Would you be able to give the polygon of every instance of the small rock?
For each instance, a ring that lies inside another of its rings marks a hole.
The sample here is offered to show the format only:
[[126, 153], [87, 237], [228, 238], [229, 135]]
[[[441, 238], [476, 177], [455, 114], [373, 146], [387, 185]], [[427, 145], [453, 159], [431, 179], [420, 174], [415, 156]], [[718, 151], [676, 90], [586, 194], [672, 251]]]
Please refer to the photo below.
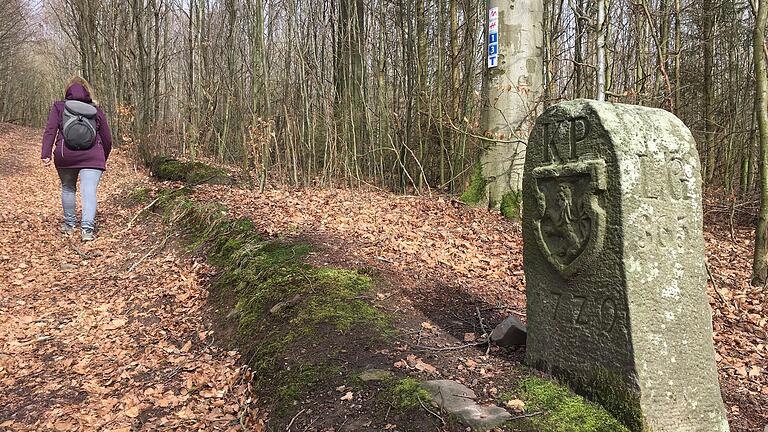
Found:
[[475, 431], [487, 431], [492, 430], [502, 425], [512, 418], [511, 414], [504, 409], [494, 405], [479, 405], [475, 404], [455, 413], [461, 422], [471, 427]]
[[496, 326], [490, 335], [491, 341], [500, 346], [504, 347], [521, 346], [526, 345], [527, 333], [527, 327], [514, 316], [510, 316], [503, 321], [503, 322]]
[[420, 385], [429, 392], [436, 403], [448, 411], [458, 410], [464, 407], [469, 403], [473, 403], [477, 397], [473, 390], [458, 382], [451, 380], [430, 380]]
[[301, 296], [298, 294], [289, 300], [277, 303], [270, 310], [270, 314], [276, 314], [283, 309], [287, 307], [293, 306], [301, 300]]
[[393, 377], [394, 375], [391, 371], [379, 369], [370, 369], [363, 372], [359, 375], [360, 379], [365, 382], [376, 382], [385, 381]]
[[464, 424], [477, 431], [486, 431], [496, 428], [511, 418], [510, 413], [500, 407], [492, 405], [481, 406], [475, 402], [476, 394], [469, 388], [460, 383], [450, 380], [435, 380], [422, 383], [422, 387], [430, 392], [435, 403], [443, 410], [454, 415]]
[[365, 417], [361, 417], [363, 418], [356, 419], [342, 426], [340, 430], [342, 432], [352, 432], [364, 430], [370, 430], [370, 427], [373, 421]]
[[62, 263], [61, 265], [61, 269], [66, 271], [69, 270], [73, 270], [78, 268], [79, 267], [75, 264], [67, 263]]

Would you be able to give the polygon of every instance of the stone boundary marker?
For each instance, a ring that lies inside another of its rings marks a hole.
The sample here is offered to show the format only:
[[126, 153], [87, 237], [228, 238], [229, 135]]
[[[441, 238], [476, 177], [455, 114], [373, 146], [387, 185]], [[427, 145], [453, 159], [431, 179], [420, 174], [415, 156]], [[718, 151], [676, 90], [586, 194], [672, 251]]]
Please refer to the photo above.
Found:
[[694, 140], [686, 126], [671, 113], [658, 109], [577, 99], [551, 107], [538, 118], [527, 148], [523, 189], [524, 266], [527, 284], [528, 363], [565, 380], [576, 390], [601, 404], [634, 432], [727, 432], [729, 428], [720, 392], [712, 342], [711, 312], [706, 293], [700, 166]]

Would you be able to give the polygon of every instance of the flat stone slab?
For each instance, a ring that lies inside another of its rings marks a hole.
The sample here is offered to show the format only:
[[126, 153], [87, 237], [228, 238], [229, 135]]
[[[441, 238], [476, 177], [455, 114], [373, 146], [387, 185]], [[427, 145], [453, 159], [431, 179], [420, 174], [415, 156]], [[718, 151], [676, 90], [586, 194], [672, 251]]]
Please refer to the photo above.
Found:
[[394, 376], [393, 372], [387, 370], [379, 369], [370, 369], [362, 372], [359, 376], [362, 381], [367, 382], [378, 382], [388, 380]]
[[504, 409], [494, 405], [480, 405], [475, 402], [476, 394], [469, 388], [458, 382], [450, 380], [435, 380], [422, 383], [422, 387], [431, 393], [434, 402], [444, 411], [455, 416], [464, 424], [477, 431], [487, 431], [500, 426], [512, 418], [511, 414]]
[[700, 165], [695, 143], [688, 128], [668, 111], [638, 106], [575, 99], [549, 108], [538, 118], [527, 147], [523, 191], [524, 268], [526, 279], [528, 333], [526, 353], [528, 363], [567, 380], [575, 390], [602, 404], [633, 432], [725, 432], [730, 430], [720, 393], [712, 337], [711, 312], [706, 292]]
[[495, 327], [490, 336], [491, 341], [502, 347], [522, 346], [526, 345], [527, 335], [527, 326], [514, 316], [510, 316]]

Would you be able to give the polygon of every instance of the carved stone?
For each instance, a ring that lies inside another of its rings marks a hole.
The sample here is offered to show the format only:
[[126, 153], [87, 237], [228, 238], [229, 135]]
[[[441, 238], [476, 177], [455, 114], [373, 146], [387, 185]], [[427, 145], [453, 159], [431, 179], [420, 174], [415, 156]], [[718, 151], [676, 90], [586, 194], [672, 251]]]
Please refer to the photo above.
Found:
[[712, 340], [711, 313], [707, 298], [702, 221], [700, 164], [694, 141], [685, 124], [664, 110], [576, 99], [550, 108], [537, 120], [527, 148], [523, 188], [523, 225], [528, 324], [527, 362], [567, 380], [575, 390], [601, 403], [632, 431], [673, 432], [725, 432], [729, 429], [719, 387]]

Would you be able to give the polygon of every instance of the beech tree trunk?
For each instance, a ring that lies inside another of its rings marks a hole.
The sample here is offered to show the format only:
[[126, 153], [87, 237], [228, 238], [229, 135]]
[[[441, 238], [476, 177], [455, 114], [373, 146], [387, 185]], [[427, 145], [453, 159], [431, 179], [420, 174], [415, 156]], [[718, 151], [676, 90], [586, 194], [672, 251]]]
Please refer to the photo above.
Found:
[[768, 23], [768, 0], [759, 0], [755, 25], [753, 32], [753, 45], [754, 65], [756, 81], [755, 102], [755, 109], [758, 125], [760, 185], [760, 206], [758, 224], [756, 231], [756, 235], [753, 267], [752, 284], [758, 286], [765, 285], [768, 280], [768, 149], [768, 82], [765, 39], [765, 30]]
[[[485, 191], [479, 196], [469, 197], [468, 202], [493, 208], [499, 208], [506, 195], [516, 193], [521, 189], [523, 167], [527, 137], [536, 117], [543, 90], [543, 0], [525, 0], [512, 2], [508, 0], [489, 0], [488, 9], [497, 7], [499, 11], [498, 24], [498, 44], [499, 48], [498, 67], [486, 68], [483, 120], [487, 139], [480, 161], [481, 175], [476, 175], [474, 181], [483, 183]], [[476, 183], [473, 187], [478, 190], [482, 188]]]

